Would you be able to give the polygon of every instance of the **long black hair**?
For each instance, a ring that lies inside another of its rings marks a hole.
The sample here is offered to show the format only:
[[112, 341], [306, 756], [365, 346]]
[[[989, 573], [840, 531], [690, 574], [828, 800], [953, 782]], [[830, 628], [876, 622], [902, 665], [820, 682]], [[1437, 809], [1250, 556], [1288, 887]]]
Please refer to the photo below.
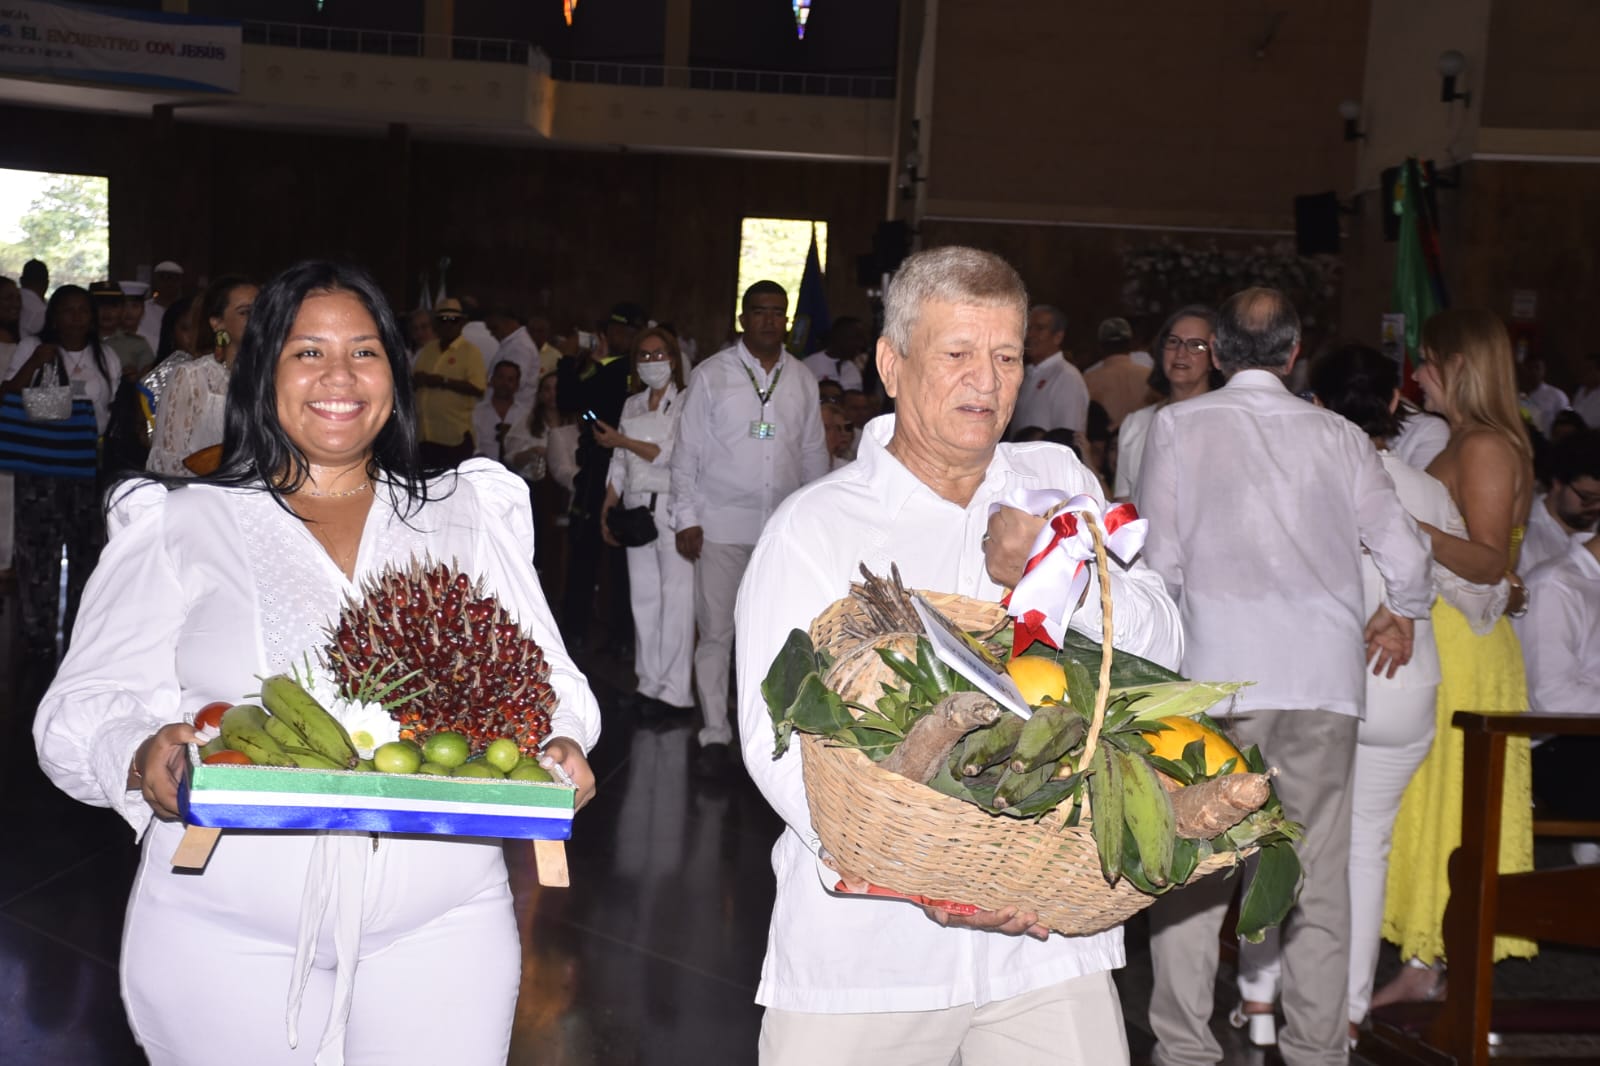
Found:
[[189, 483], [263, 487], [285, 506], [284, 496], [299, 489], [309, 477], [309, 466], [303, 451], [290, 439], [278, 418], [277, 378], [279, 359], [305, 299], [341, 291], [357, 297], [373, 317], [392, 372], [394, 393], [392, 413], [374, 441], [366, 473], [375, 481], [387, 482], [401, 491], [408, 501], [407, 515], [413, 514], [428, 500], [427, 472], [419, 457], [414, 401], [404, 337], [394, 313], [375, 280], [361, 267], [328, 261], [307, 260], [290, 267], [268, 282], [259, 292], [239, 346], [226, 398], [223, 456], [216, 474]]
[[45, 320], [40, 335], [40, 343], [61, 346], [58, 321], [62, 304], [74, 296], [81, 297], [90, 308], [87, 347], [93, 352], [97, 368], [111, 392], [115, 394], [117, 383], [98, 335], [98, 330], [93, 318], [94, 305], [89, 293], [85, 288], [72, 284], [64, 284], [55, 289], [46, 305]]
[[[158, 363], [172, 354], [176, 347], [176, 334], [177, 328], [182, 319], [192, 311], [196, 296], [185, 296], [176, 300], [164, 310], [156, 352], [156, 359]], [[198, 331], [194, 347], [201, 348]], [[200, 354], [196, 352], [188, 352], [189, 355]]]
[[1311, 390], [1324, 407], [1350, 420], [1370, 437], [1388, 441], [1399, 433], [1401, 420], [1391, 408], [1400, 385], [1400, 371], [1397, 362], [1368, 345], [1340, 344], [1316, 358], [1311, 365], [1309, 383]]

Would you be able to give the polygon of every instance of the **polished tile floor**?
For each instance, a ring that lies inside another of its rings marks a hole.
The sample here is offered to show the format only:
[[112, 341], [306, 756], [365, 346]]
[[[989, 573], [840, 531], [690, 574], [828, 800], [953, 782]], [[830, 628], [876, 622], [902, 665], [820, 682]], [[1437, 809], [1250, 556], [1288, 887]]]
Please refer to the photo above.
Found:
[[[752, 1002], [774, 890], [767, 853], [780, 825], [748, 780], [713, 786], [690, 779], [692, 733], [687, 724], [642, 725], [603, 678], [628, 680], [627, 669], [602, 659], [585, 662], [606, 710], [605, 735], [593, 758], [600, 780], [599, 797], [580, 817], [569, 851], [573, 887], [563, 890], [540, 889], [533, 878], [530, 846], [507, 845], [525, 948], [523, 986], [510, 1062], [583, 1066], [660, 1066], [752, 1063], [761, 1012]], [[34, 1066], [119, 1066], [144, 1062], [124, 1019], [115, 975], [124, 905], [135, 862], [132, 836], [115, 816], [71, 802], [47, 783], [34, 764], [28, 730], [39, 682], [12, 670], [0, 695], [0, 802], [12, 815], [12, 843], [0, 865], [0, 1063]], [[1140, 922], [1129, 926], [1129, 966], [1119, 974], [1131, 1047], [1140, 1062], [1151, 1046], [1144, 1012], [1150, 973]], [[1247, 1047], [1219, 1021], [1230, 1064], [1279, 1061]], [[1218, 986], [1219, 1020], [1229, 999], [1224, 972]], [[196, 990], [196, 1009], [204, 1009], [204, 990]]]

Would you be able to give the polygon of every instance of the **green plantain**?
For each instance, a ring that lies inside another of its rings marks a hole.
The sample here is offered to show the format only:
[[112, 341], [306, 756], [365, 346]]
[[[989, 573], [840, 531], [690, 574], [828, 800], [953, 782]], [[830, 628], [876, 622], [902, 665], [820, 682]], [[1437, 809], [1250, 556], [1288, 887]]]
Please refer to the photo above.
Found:
[[263, 680], [261, 694], [263, 703], [274, 716], [280, 718], [305, 739], [305, 746], [331, 760], [341, 768], [353, 768], [358, 760], [354, 746], [343, 726], [290, 676], [280, 674]]

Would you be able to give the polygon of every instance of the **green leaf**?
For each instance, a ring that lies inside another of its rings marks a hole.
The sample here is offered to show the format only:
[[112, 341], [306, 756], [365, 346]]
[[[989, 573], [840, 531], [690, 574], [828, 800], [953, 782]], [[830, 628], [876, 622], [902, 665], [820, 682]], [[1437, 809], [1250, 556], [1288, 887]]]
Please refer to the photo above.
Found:
[[1200, 778], [1206, 776], [1206, 744], [1204, 738], [1197, 738], [1185, 746], [1182, 752], [1182, 760], [1189, 768], [1193, 777]]
[[1086, 719], [1092, 720], [1097, 689], [1096, 676], [1090, 673], [1084, 666], [1070, 659], [1066, 659], [1062, 663], [1067, 682], [1067, 695], [1073, 708]]
[[1160, 684], [1147, 684], [1134, 687], [1113, 686], [1112, 694], [1137, 697], [1131, 716], [1134, 720], [1146, 722], [1156, 718], [1174, 716], [1195, 717], [1246, 686], [1246, 682], [1174, 681]]
[[1225, 777], [1234, 773], [1240, 760], [1236, 757], [1229, 757], [1219, 768], [1216, 774], [1210, 776], [1219, 777]]
[[882, 661], [911, 686], [916, 687], [922, 684], [923, 678], [920, 670], [915, 663], [896, 649], [888, 647], [880, 647], [875, 650]]
[[1257, 745], [1251, 745], [1242, 752], [1247, 769], [1254, 773], [1266, 773], [1268, 769]]
[[802, 684], [806, 677], [817, 673], [816, 659], [811, 639], [806, 631], [798, 628], [792, 630], [773, 662], [759, 688], [776, 725], [783, 719], [794, 702]]
[[1297, 899], [1302, 868], [1294, 847], [1285, 840], [1263, 846], [1258, 853], [1254, 876], [1246, 890], [1240, 908], [1237, 930], [1238, 935], [1252, 942], [1260, 942], [1266, 929], [1280, 924]]
[[819, 675], [814, 672], [805, 677], [786, 716], [796, 728], [804, 732], [825, 735], [833, 735], [853, 723], [854, 719], [838, 695], [825, 687]]
[[1008, 816], [1022, 818], [1039, 816], [1056, 807], [1073, 795], [1083, 778], [1083, 774], [1072, 774], [1065, 778], [1054, 778], [1048, 781], [1024, 800], [999, 812]]
[[1185, 763], [1181, 763], [1152, 755], [1147, 755], [1147, 760], [1152, 767], [1174, 779], [1184, 786], [1194, 783], [1194, 777], [1191, 768]]
[[[1114, 689], [1131, 686], [1146, 686], [1166, 682], [1184, 680], [1178, 674], [1130, 652], [1113, 648], [1111, 684]], [[1097, 673], [1101, 657], [1102, 644], [1070, 628], [1062, 640], [1062, 651], [1070, 658]]]
[[937, 690], [937, 697], [941, 698], [950, 691], [950, 678], [952, 673], [946, 665], [933, 651], [931, 643], [925, 638], [919, 637], [916, 645], [917, 663], [924, 676]]
[[1179, 838], [1175, 841], [1169, 882], [1175, 886], [1181, 886], [1192, 876], [1200, 861], [1200, 843], [1188, 838]]

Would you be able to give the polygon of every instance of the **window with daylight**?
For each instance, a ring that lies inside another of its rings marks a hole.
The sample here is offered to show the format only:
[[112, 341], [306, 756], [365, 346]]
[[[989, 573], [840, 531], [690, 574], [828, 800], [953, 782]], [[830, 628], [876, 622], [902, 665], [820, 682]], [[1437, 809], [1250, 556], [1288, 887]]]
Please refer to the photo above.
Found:
[[76, 174], [0, 169], [0, 275], [17, 279], [25, 262], [33, 258], [44, 262], [50, 272], [50, 289], [62, 284], [88, 285], [95, 280], [109, 280], [109, 239], [108, 178]]
[[814, 226], [818, 248], [819, 263], [824, 273], [827, 269], [828, 222], [802, 219], [760, 218], [746, 217], [742, 222], [738, 280], [734, 298], [734, 321], [736, 326], [743, 292], [748, 286], [763, 279], [775, 281], [787, 291], [791, 326]]

